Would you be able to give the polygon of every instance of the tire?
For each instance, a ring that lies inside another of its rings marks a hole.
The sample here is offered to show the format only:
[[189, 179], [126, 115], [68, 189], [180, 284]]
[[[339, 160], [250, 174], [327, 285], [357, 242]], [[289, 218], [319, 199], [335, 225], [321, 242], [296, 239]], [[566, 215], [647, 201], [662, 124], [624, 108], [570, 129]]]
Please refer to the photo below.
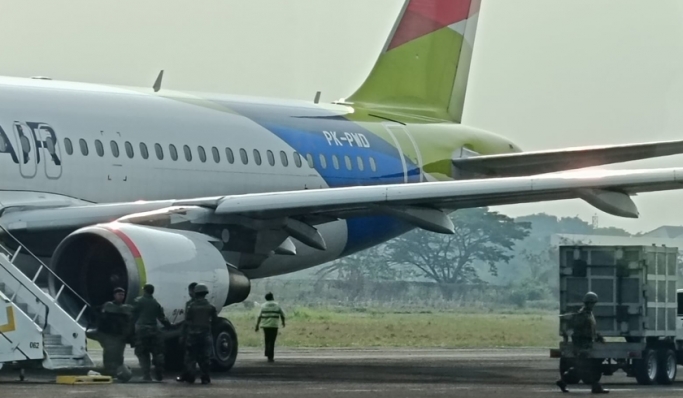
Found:
[[212, 362], [213, 370], [220, 372], [228, 372], [235, 364], [238, 352], [238, 342], [236, 330], [230, 321], [224, 318], [219, 318], [219, 322], [213, 329], [213, 354]]
[[564, 374], [567, 370], [575, 365], [575, 360], [571, 358], [560, 358], [560, 364], [559, 369], [562, 380], [569, 385], [576, 384], [580, 382], [579, 375], [575, 367], [568, 375]]
[[180, 372], [184, 370], [184, 353], [185, 349], [183, 345], [181, 345], [179, 336], [174, 338], [170, 338], [165, 340], [165, 369], [171, 371], [176, 372]]
[[642, 358], [633, 360], [634, 375], [638, 383], [642, 385], [651, 385], [656, 383], [658, 371], [658, 363], [657, 352], [651, 349], [647, 349], [643, 351]]
[[670, 349], [662, 349], [658, 351], [658, 361], [657, 374], [656, 379], [658, 383], [664, 385], [668, 385], [672, 384], [675, 380], [677, 373], [677, 359], [676, 355], [674, 351]]

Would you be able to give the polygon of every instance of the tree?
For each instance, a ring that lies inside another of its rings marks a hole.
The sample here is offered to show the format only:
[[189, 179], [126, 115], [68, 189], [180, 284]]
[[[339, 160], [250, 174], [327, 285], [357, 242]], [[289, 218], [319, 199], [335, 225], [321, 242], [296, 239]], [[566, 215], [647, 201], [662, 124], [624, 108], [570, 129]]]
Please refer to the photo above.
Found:
[[396, 269], [391, 267], [384, 252], [386, 246], [380, 245], [340, 259], [336, 260], [329, 264], [322, 267], [317, 273], [319, 280], [331, 275], [335, 275], [339, 279], [347, 285], [345, 290], [349, 295], [350, 300], [354, 300], [361, 296], [365, 288], [366, 282], [376, 282], [381, 281], [394, 280], [399, 277], [399, 273]]
[[455, 235], [443, 235], [419, 230], [415, 230], [393, 240], [387, 244], [387, 254], [393, 265], [412, 265], [414, 275], [428, 278], [438, 283], [444, 299], [451, 300], [457, 287], [467, 284], [483, 284], [475, 267], [475, 262], [482, 262], [488, 265], [489, 272], [496, 276], [498, 263], [507, 263], [513, 257], [511, 251], [516, 242], [528, 236], [530, 225], [525, 222], [517, 222], [513, 219], [497, 212], [490, 211], [486, 208], [462, 209], [454, 213], [452, 219], [455, 226]]

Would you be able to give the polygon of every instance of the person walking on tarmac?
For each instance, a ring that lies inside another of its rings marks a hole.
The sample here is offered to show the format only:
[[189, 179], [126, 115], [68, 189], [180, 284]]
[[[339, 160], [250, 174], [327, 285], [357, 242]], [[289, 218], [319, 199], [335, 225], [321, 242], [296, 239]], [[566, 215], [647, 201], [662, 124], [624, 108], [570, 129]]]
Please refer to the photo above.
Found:
[[164, 366], [164, 343], [157, 321], [163, 324], [166, 328], [170, 329], [172, 325], [167, 319], [161, 306], [153, 296], [155, 290], [154, 286], [150, 284], [146, 284], [143, 288], [143, 296], [137, 297], [134, 302], [132, 311], [135, 327], [135, 352], [142, 370], [144, 381], [152, 381], [150, 357], [151, 354], [155, 369], [155, 378], [158, 382], [163, 380]]
[[273, 294], [269, 292], [265, 296], [266, 302], [262, 304], [255, 328], [255, 331], [258, 332], [259, 326], [263, 329], [264, 335], [265, 351], [265, 355], [268, 359], [268, 362], [274, 362], [274, 353], [275, 343], [278, 333], [279, 320], [282, 320], [282, 327], [285, 328], [285, 316], [279, 304], [275, 302]]
[[209, 291], [206, 285], [200, 283], [196, 285], [194, 290], [195, 298], [189, 305], [186, 314], [183, 331], [183, 335], [185, 342], [185, 381], [191, 384], [194, 383], [196, 377], [195, 367], [198, 363], [200, 370], [202, 384], [210, 384], [210, 362], [212, 351], [212, 340], [211, 333], [212, 327], [218, 322], [218, 314], [216, 308], [205, 298]]
[[[195, 296], [194, 295], [194, 290], [197, 284], [196, 282], [191, 282], [188, 287], [188, 292], [190, 300], [186, 302], [184, 313], [186, 317], [188, 309], [190, 305], [194, 300]], [[176, 382], [185, 382], [188, 378], [185, 369], [182, 374], [176, 377]], [[184, 336], [181, 336], [181, 345], [184, 346], [185, 344]]]
[[576, 313], [571, 315], [571, 322], [573, 327], [572, 341], [576, 360], [575, 365], [571, 367], [564, 372], [556, 383], [559, 388], [566, 393], [570, 391], [567, 388], [567, 384], [564, 380], [570, 372], [578, 371], [584, 383], [592, 385], [592, 393], [597, 394], [604, 394], [609, 393], [609, 390], [603, 388], [596, 377], [596, 373], [600, 371], [599, 367], [602, 361], [598, 359], [590, 358], [590, 351], [594, 342], [604, 342], [604, 338], [596, 332], [596, 321], [593, 313], [593, 309], [598, 300], [597, 294], [593, 292], [587, 292], [584, 298], [584, 306]]
[[98, 327], [99, 341], [103, 350], [103, 361], [106, 374], [119, 379], [123, 381], [127, 381], [129, 374], [126, 369], [122, 369], [124, 366], [124, 353], [127, 341], [131, 332], [131, 317], [132, 309], [130, 305], [124, 304], [126, 293], [123, 288], [118, 287], [113, 290], [114, 300], [108, 302], [103, 305]]

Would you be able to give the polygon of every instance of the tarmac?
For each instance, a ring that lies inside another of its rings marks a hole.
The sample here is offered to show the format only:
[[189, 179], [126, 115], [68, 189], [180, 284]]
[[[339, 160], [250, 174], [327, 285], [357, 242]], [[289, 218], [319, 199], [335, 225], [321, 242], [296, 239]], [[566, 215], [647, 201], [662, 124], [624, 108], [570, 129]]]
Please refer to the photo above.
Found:
[[[426, 349], [281, 349], [276, 352], [276, 361], [272, 364], [267, 363], [261, 350], [243, 349], [234, 368], [229, 373], [213, 375], [211, 386], [181, 384], [174, 380], [175, 374], [169, 374], [168, 379], [160, 383], [141, 383], [139, 368], [131, 350], [126, 351], [126, 362], [134, 368], [135, 376], [131, 382], [123, 384], [68, 386], [54, 384], [57, 373], [42, 371], [27, 371], [25, 381], [19, 383], [17, 371], [0, 370], [0, 390], [3, 398], [38, 396], [66, 397], [72, 394], [83, 397], [97, 396], [102, 398], [117, 397], [260, 397], [412, 397], [487, 397], [496, 396], [519, 397], [539, 397], [563, 395], [554, 384], [558, 374], [558, 360], [549, 358], [549, 350], [529, 349], [492, 349], [470, 350]], [[612, 376], [603, 376], [603, 384], [612, 391], [610, 396], [637, 397], [679, 397], [683, 395], [683, 374], [680, 382], [670, 386], [640, 386], [620, 372]], [[589, 387], [582, 385], [570, 386], [573, 395], [590, 393]], [[101, 352], [94, 351], [93, 356], [97, 363], [101, 363]]]

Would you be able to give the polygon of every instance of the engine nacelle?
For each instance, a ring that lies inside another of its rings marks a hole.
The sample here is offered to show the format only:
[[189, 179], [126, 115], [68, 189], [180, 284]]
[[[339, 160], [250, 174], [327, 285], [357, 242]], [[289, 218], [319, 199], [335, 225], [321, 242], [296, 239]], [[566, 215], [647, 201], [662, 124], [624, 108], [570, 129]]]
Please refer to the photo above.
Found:
[[[57, 248], [52, 258], [51, 267], [57, 275], [93, 306], [99, 306], [111, 299], [114, 287], [124, 287], [127, 292], [126, 302], [130, 304], [138, 296], [142, 294], [142, 287], [148, 282], [155, 286], [155, 296], [163, 307], [167, 317], [173, 324], [183, 320], [185, 304], [189, 299], [187, 287], [191, 282], [204, 283], [209, 289], [208, 300], [218, 309], [233, 303], [244, 301], [250, 292], [250, 281], [239, 270], [227, 265], [219, 250], [214, 247], [206, 236], [198, 233], [148, 227], [125, 223], [110, 223], [86, 227], [78, 230], [66, 237]], [[80, 311], [79, 302], [65, 288], [59, 299], [62, 307], [73, 315]], [[55, 295], [62, 284], [52, 276], [49, 281], [50, 292]]]

